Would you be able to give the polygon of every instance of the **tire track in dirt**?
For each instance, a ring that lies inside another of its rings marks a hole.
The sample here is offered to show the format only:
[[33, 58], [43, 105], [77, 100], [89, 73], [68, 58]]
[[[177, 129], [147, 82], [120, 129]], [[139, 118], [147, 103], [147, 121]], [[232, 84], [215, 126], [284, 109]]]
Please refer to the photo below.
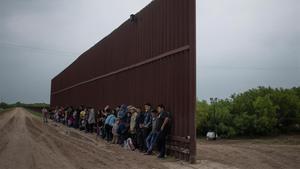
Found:
[[[50, 129], [45, 130], [43, 134], [42, 133], [43, 131], [36, 126], [36, 122], [32, 122], [36, 120], [34, 119], [30, 120], [29, 118], [26, 118], [26, 127], [27, 125], [29, 131], [32, 135], [33, 139], [34, 139], [38, 142], [42, 142], [46, 143], [45, 146], [49, 147], [52, 151], [59, 152], [61, 156], [66, 157], [66, 161], [69, 161], [69, 163], [73, 163], [73, 165], [81, 167], [82, 163], [80, 159], [78, 159], [74, 160], [74, 152], [77, 152], [87, 154], [89, 151], [94, 152], [96, 152], [93, 150], [89, 148], [91, 147], [87, 147], [83, 149], [79, 147], [86, 146], [81, 143], [82, 142], [77, 143], [75, 139], [71, 139], [63, 135], [58, 132], [54, 131]], [[95, 161], [103, 166], [107, 166], [108, 165], [104, 162], [96, 158], [93, 160]], [[50, 132], [55, 132], [54, 135]], [[74, 135], [79, 136], [79, 133]], [[72, 150], [71, 152], [69, 151]]]
[[[42, 124], [40, 119], [30, 116], [27, 114], [25, 118], [25, 125], [31, 139], [35, 142], [35, 146], [40, 152], [44, 151], [53, 155], [50, 155], [50, 160], [54, 154], [56, 159], [62, 159], [60, 162], [67, 168], [94, 169], [92, 168], [103, 169], [110, 168], [115, 169], [124, 168], [141, 169], [145, 168], [146, 169], [150, 168], [152, 169], [167, 168], [162, 165], [157, 163], [152, 160], [146, 161], [145, 159], [137, 160], [138, 158], [134, 157], [130, 157], [130, 152], [122, 149], [108, 144], [101, 140], [96, 140], [94, 135], [86, 134], [79, 131], [68, 128], [59, 124], [54, 123], [46, 124]], [[117, 151], [110, 150], [112, 149], [110, 148], [117, 149]], [[139, 154], [139, 156], [143, 157], [143, 155]]]
[[145, 156], [138, 152], [134, 152], [126, 150], [117, 145], [112, 145], [107, 143], [102, 139], [97, 139], [95, 135], [85, 133], [51, 121], [47, 124], [43, 124], [41, 119], [33, 115], [24, 109], [17, 108], [0, 116], [0, 169], [75, 169], [159, 169], [172, 168], [189, 169], [193, 168], [206, 169], [213, 168], [217, 169], [230, 168], [218, 163], [202, 162], [195, 165], [191, 165], [172, 159], [160, 161], [154, 156]]
[[65, 149], [62, 142], [61, 144], [61, 141], [65, 141], [66, 140], [62, 140], [58, 141], [57, 139], [59, 138], [51, 136], [48, 132], [44, 131], [41, 128], [45, 128], [43, 127], [45, 126], [39, 126], [41, 127], [40, 129], [35, 123], [40, 123], [40, 122], [33, 118], [26, 117], [26, 127], [30, 134], [32, 139], [36, 142], [38, 147], [39, 147], [42, 149], [46, 149], [46, 151], [51, 152], [52, 156], [53, 154], [57, 157], [53, 158], [53, 156], [49, 157], [55, 161], [60, 161], [60, 163], [66, 166], [69, 166], [69, 168], [77, 168], [69, 159], [64, 152]]
[[10, 169], [19, 168], [19, 166], [23, 166], [20, 168], [26, 168], [30, 167], [30, 165], [34, 163], [30, 157], [32, 153], [33, 155], [32, 148], [32, 144], [31, 142], [26, 135], [27, 135], [26, 130], [24, 126], [24, 114], [21, 113], [20, 109], [16, 108], [9, 112], [8, 112], [3, 116], [1, 116], [2, 120], [1, 121], [3, 124], [0, 129], [1, 134], [0, 143], [6, 143], [4, 144], [6, 145], [1, 147], [0, 159], [0, 168]]
[[[12, 116], [8, 118], [10, 119], [4, 123], [0, 129], [0, 137], [1, 135], [0, 144], [0, 154], [5, 150], [8, 144], [9, 140], [7, 137], [8, 134], [12, 132], [13, 127], [12, 126], [15, 120], [15, 118], [16, 117]], [[5, 116], [3, 115], [3, 113], [1, 117]]]

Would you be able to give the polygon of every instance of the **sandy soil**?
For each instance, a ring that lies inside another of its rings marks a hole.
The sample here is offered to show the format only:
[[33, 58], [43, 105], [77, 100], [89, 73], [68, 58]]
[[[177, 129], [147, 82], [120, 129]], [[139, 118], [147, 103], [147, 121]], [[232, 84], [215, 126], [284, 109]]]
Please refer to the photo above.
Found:
[[192, 165], [169, 157], [165, 160], [160, 160], [153, 156], [145, 156], [138, 152], [133, 152], [123, 149], [117, 145], [111, 145], [91, 134], [86, 134], [77, 130], [69, 128], [57, 123], [51, 122], [47, 124], [43, 124], [39, 118], [21, 108], [17, 108], [10, 111], [6, 112], [0, 114], [0, 169], [95, 169], [161, 169], [166, 168], [177, 169], [193, 169], [197, 168], [202, 169], [230, 169], [239, 168], [243, 169], [262, 168], [266, 169], [273, 168], [296, 168], [300, 166], [299, 160], [300, 148], [298, 142], [294, 144], [269, 144], [262, 142], [234, 141], [221, 141], [213, 142], [201, 141], [198, 145], [198, 159], [197, 164]]
[[244, 169], [300, 169], [300, 136], [286, 136], [284, 137], [263, 139], [243, 140], [228, 140], [212, 141], [200, 140], [198, 144], [198, 159], [202, 161], [218, 162], [228, 166]]
[[119, 169], [126, 168], [141, 169], [139, 168], [154, 169], [166, 168], [157, 162], [158, 160], [153, 157], [149, 157], [133, 152], [125, 150], [116, 145], [112, 145], [105, 143], [102, 139], [96, 140], [95, 135], [87, 134], [53, 123], [43, 124], [40, 119], [23, 109], [18, 108], [0, 115], [0, 169], [83, 169], [101, 169], [114, 168]]

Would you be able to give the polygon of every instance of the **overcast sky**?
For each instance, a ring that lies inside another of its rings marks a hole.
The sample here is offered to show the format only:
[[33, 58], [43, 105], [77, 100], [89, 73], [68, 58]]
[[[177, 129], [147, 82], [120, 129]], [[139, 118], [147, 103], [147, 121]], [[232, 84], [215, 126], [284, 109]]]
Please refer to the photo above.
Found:
[[[197, 0], [197, 98], [206, 99], [213, 97], [224, 98], [236, 93], [259, 86], [285, 87], [300, 86], [300, 0]], [[37, 102], [44, 102], [49, 103], [50, 91], [50, 80], [76, 59], [81, 54], [116, 28], [128, 18], [130, 14], [136, 13], [152, 0], [112, 0], [108, 1], [100, 0], [14, 0], [0, 0], [0, 96], [2, 101], [11, 102], [21, 101], [26, 103]]]

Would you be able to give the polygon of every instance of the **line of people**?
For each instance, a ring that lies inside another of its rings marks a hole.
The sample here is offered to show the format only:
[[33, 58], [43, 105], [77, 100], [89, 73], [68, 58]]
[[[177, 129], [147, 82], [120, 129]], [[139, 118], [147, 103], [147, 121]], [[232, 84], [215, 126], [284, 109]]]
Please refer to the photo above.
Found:
[[158, 158], [164, 158], [166, 153], [166, 140], [171, 128], [171, 119], [170, 114], [165, 110], [165, 106], [161, 104], [154, 108], [148, 103], [143, 105], [143, 109], [140, 107], [128, 106], [124, 104], [115, 108], [108, 106], [101, 110], [96, 111], [94, 108], [81, 106], [77, 108], [69, 107], [62, 107], [51, 110], [49, 114], [50, 118], [57, 122], [63, 123], [65, 125], [90, 133], [96, 132], [98, 136], [113, 144], [118, 144], [127, 149], [134, 150], [138, 149], [140, 152], [144, 152], [147, 155], [151, 155], [156, 146], [159, 153]]

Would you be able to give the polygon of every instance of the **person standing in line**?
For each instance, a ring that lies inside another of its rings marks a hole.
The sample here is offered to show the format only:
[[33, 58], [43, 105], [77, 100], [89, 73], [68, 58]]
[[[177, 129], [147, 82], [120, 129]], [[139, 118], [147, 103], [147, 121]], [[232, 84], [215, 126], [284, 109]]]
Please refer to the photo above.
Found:
[[151, 130], [152, 125], [152, 121], [151, 112], [152, 111], [151, 104], [147, 103], [144, 106], [145, 110], [144, 117], [143, 132], [143, 139], [145, 147], [143, 149], [144, 152], [148, 151], [147, 150], [146, 143], [146, 139], [148, 136]]
[[122, 106], [121, 104], [121, 108], [120, 106], [118, 113], [117, 111], [117, 117], [122, 121], [120, 122], [125, 122], [126, 120], [126, 114], [128, 110], [127, 111], [127, 107], [124, 103]]
[[95, 121], [96, 123], [95, 116], [95, 112], [94, 108], [92, 108], [89, 110], [88, 119], [88, 132], [93, 133], [94, 127]]
[[169, 116], [167, 112], [165, 112], [165, 108], [163, 104], [157, 106], [157, 111], [159, 115], [158, 115], [156, 123], [156, 131], [159, 132], [158, 137], [157, 144], [159, 152], [158, 158], [163, 158], [165, 157], [166, 149], [166, 139], [169, 129], [168, 130], [169, 124]]
[[80, 107], [77, 109], [76, 110], [73, 114], [75, 122], [74, 120], [74, 128], [77, 128], [75, 129], [79, 128], [80, 115], [81, 109]]
[[100, 121], [101, 119], [100, 134], [103, 139], [105, 139], [107, 136], [105, 125], [106, 120], [108, 115], [106, 111], [106, 109], [105, 109], [101, 111], [101, 117]]
[[156, 129], [157, 116], [157, 112], [156, 110], [152, 110], [152, 130], [146, 140], [147, 146], [147, 151], [145, 155], [151, 155], [152, 153], [152, 151], [156, 143], [158, 135], [158, 131]]
[[131, 112], [130, 125], [129, 130], [130, 136], [135, 147], [136, 147], [137, 143], [136, 130], [136, 119], [138, 114], [136, 109], [135, 107], [131, 107], [130, 112]]
[[87, 111], [86, 107], [85, 109], [84, 107], [80, 113], [80, 125], [79, 129], [81, 130], [85, 130], [85, 125], [86, 127], [85, 123], [86, 124], [85, 118]]
[[42, 110], [42, 115], [43, 121], [44, 123], [48, 123], [48, 110], [44, 107]]
[[107, 108], [107, 113], [109, 114], [106, 119], [105, 122], [106, 138], [106, 139], [108, 142], [112, 140], [112, 129], [114, 122], [115, 124], [116, 117], [109, 108], [108, 110]]
[[142, 107], [137, 107], [136, 112], [137, 110], [136, 125], [136, 129], [137, 141], [137, 145], [136, 147], [141, 151], [143, 151], [146, 146], [145, 147], [145, 143], [143, 139], [143, 131], [144, 117], [144, 113], [141, 108]]

